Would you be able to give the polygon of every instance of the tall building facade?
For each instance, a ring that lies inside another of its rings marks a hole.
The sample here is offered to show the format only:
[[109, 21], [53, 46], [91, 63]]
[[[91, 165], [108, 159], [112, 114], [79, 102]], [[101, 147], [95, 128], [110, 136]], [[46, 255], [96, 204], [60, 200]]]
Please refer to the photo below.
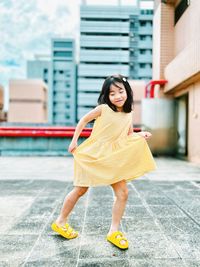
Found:
[[50, 84], [50, 56], [45, 57], [42, 55], [36, 55], [34, 60], [31, 60], [27, 61], [27, 78], [30, 79], [41, 79], [47, 84], [48, 88]]
[[73, 39], [69, 38], [56, 38], [52, 39], [51, 48], [51, 71], [50, 75], [51, 83], [49, 94], [49, 119], [51, 123], [59, 125], [74, 125], [76, 121], [76, 74], [75, 51], [75, 43]]
[[77, 100], [78, 120], [87, 112], [96, 105], [98, 96], [103, 82], [106, 77], [112, 74], [119, 73], [124, 75], [132, 79], [143, 79], [147, 80], [151, 79], [151, 72], [152, 36], [152, 26], [153, 10], [141, 10], [138, 5], [136, 6], [96, 6], [82, 5], [80, 9], [80, 62], [78, 72], [78, 91]]
[[129, 75], [132, 79], [148, 81], [152, 79], [152, 47], [153, 17], [153, 10], [149, 9], [140, 9], [139, 7], [137, 15], [130, 15], [130, 54], [129, 52], [130, 58], [130, 64]]

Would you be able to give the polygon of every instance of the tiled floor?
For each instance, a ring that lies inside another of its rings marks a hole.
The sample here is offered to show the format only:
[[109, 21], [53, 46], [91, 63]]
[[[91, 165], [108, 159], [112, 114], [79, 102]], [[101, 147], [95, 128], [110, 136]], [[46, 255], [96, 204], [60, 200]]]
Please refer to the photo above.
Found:
[[[70, 222], [74, 228], [78, 230], [81, 235], [75, 240], [67, 240], [55, 234], [49, 227], [58, 214], [66, 193], [73, 187], [71, 179], [65, 181], [57, 179], [48, 179], [48, 173], [43, 166], [34, 168], [34, 163], [39, 159], [33, 158], [33, 165], [26, 167], [24, 164], [20, 180], [20, 175], [15, 179], [15, 170], [11, 168], [7, 170], [0, 168], [0, 216], [1, 221], [0, 228], [0, 266], [30, 266], [69, 267], [104, 266], [157, 267], [195, 267], [200, 266], [200, 196], [199, 177], [200, 169], [186, 162], [170, 159], [156, 159], [160, 168], [154, 173], [128, 183], [129, 191], [129, 198], [124, 216], [121, 225], [121, 230], [125, 232], [129, 240], [130, 245], [128, 251], [122, 251], [109, 244], [105, 239], [110, 224], [113, 199], [113, 194], [110, 187], [103, 187], [91, 188], [80, 200], [71, 215]], [[174, 177], [182, 172], [182, 180], [168, 180], [169, 173], [166, 166], [170, 161], [174, 167], [169, 171]], [[48, 158], [48, 168], [52, 160], [52, 166], [55, 166], [54, 158]], [[58, 171], [63, 174], [65, 167], [61, 158], [63, 168]], [[36, 173], [37, 178], [33, 180], [33, 173]], [[65, 158], [67, 165], [71, 159]], [[195, 180], [189, 179], [197, 174]], [[39, 179], [40, 174], [45, 179]], [[2, 176], [6, 173], [7, 179]], [[5, 158], [2, 158], [5, 166]], [[27, 179], [31, 173], [31, 179]], [[0, 167], [2, 162], [0, 157]], [[12, 158], [7, 158], [10, 162]], [[187, 175], [187, 180], [183, 179]], [[17, 166], [16, 162], [12, 165]]]

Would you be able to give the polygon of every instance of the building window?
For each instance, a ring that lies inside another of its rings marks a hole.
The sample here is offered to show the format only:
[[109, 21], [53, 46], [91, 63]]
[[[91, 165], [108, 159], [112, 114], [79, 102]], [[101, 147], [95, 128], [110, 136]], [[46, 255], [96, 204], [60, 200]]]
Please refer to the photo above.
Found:
[[62, 48], [72, 48], [72, 42], [63, 42], [55, 41], [54, 43], [54, 47], [56, 47], [59, 48], [57, 47]]
[[146, 21], [141, 21], [140, 24], [140, 26], [143, 26], [141, 27], [146, 26]]
[[65, 72], [63, 70], [59, 70], [59, 74], [63, 74]]
[[180, 2], [175, 9], [175, 19], [174, 17], [175, 24], [176, 24], [183, 14], [190, 4], [190, 0], [181, 0]]
[[145, 49], [141, 49], [140, 52], [140, 54], [145, 54]]
[[140, 63], [139, 66], [140, 64], [140, 68], [145, 68], [145, 63]]
[[146, 38], [146, 36], [142, 35], [140, 36], [140, 40], [145, 40]]
[[152, 15], [153, 13], [153, 8], [152, 10], [150, 9], [143, 9], [145, 10], [140, 10], [140, 13], [144, 15]]
[[72, 57], [72, 51], [55, 51], [54, 53], [54, 57]]

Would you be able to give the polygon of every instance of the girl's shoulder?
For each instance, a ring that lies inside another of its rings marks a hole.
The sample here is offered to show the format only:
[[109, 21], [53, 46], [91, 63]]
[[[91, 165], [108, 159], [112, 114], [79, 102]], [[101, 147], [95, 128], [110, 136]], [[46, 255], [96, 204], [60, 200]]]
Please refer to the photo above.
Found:
[[104, 103], [105, 104], [100, 104], [96, 107], [102, 111], [108, 107], [108, 105]]
[[105, 106], [109, 106], [105, 103], [97, 105], [102, 108], [107, 107]]
[[106, 104], [98, 104], [94, 109], [94, 111], [98, 113], [98, 116], [96, 117], [98, 117], [102, 116], [106, 109], [108, 105]]

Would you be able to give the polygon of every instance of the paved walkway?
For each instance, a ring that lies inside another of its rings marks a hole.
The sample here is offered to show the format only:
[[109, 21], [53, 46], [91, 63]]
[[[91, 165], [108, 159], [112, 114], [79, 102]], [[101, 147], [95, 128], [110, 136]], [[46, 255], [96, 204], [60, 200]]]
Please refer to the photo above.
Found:
[[80, 232], [80, 237], [69, 241], [53, 233], [50, 228], [51, 222], [58, 214], [65, 195], [72, 187], [73, 170], [71, 157], [29, 157], [25, 158], [9, 157], [0, 157], [0, 259], [0, 266], [17, 266], [72, 267], [101, 266], [110, 267], [114, 266], [147, 267], [200, 267], [200, 168], [189, 163], [169, 158], [157, 158], [158, 171], [128, 183], [129, 189], [129, 198], [126, 210], [122, 221], [121, 228], [129, 238], [130, 246], [127, 251], [121, 251], [104, 240], [108, 230], [111, 218], [111, 210], [113, 199], [113, 195], [110, 187], [91, 188], [87, 194], [81, 199], [72, 213], [70, 219], [71, 224]]

